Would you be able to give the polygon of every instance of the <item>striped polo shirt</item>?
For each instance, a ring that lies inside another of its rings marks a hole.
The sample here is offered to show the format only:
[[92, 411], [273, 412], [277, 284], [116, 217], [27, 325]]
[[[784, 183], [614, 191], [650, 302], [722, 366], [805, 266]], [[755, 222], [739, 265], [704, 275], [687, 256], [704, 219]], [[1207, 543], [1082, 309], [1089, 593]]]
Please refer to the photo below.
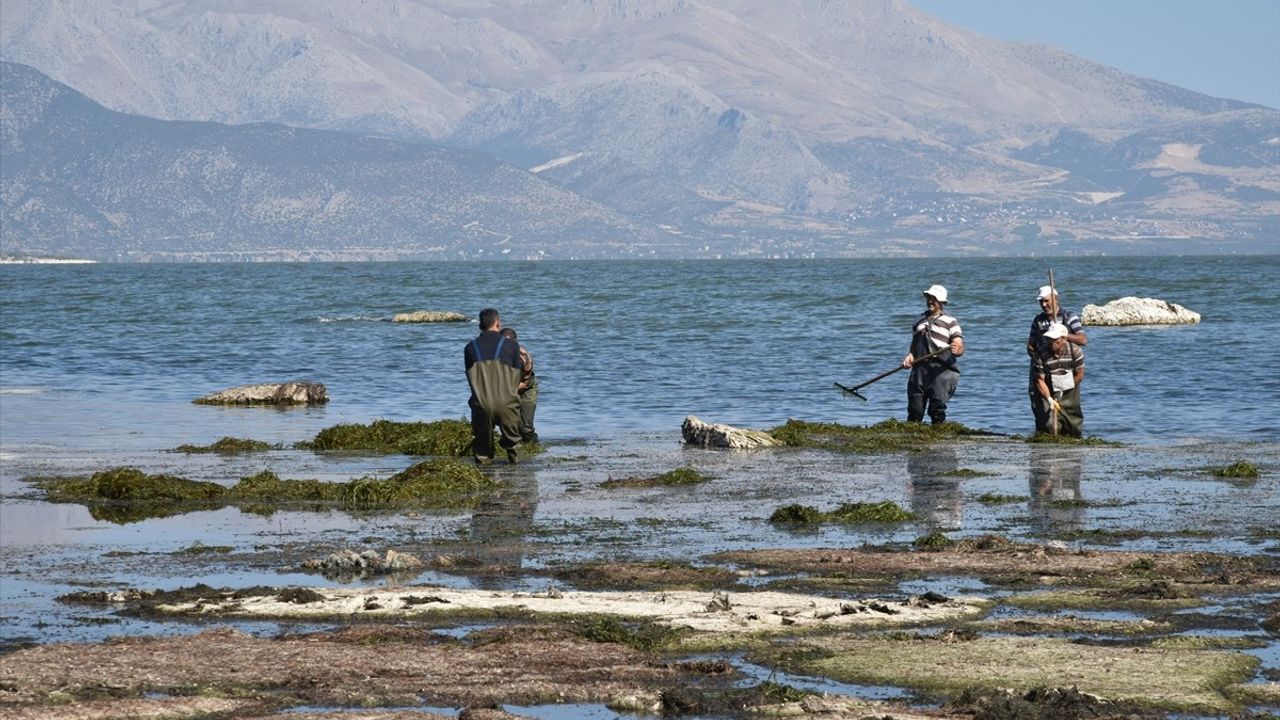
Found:
[[[926, 311], [914, 322], [913, 329], [912, 354], [919, 357], [948, 346], [953, 338], [963, 337], [961, 326], [957, 320], [944, 312], [931, 318]], [[954, 368], [957, 361], [948, 352], [929, 362], [942, 362]], [[926, 347], [920, 347], [920, 338], [925, 338]]]
[[1085, 364], [1083, 349], [1068, 341], [1060, 353], [1054, 353], [1051, 344], [1043, 343], [1033, 359], [1033, 368], [1035, 373], [1043, 375], [1047, 367], [1049, 373], [1054, 375], [1070, 373], [1079, 368], [1083, 368]]
[[918, 333], [927, 332], [929, 343], [928, 351], [936, 350], [948, 345], [954, 337], [962, 337], [962, 328], [955, 318], [944, 312], [932, 318], [927, 313], [923, 313], [914, 323], [913, 332]]
[[1066, 326], [1072, 335], [1084, 332], [1084, 326], [1078, 314], [1066, 308], [1060, 308], [1056, 317], [1051, 317], [1043, 311], [1035, 317], [1031, 325], [1028, 341], [1037, 344], [1041, 342], [1043, 334], [1054, 322], [1059, 322]]

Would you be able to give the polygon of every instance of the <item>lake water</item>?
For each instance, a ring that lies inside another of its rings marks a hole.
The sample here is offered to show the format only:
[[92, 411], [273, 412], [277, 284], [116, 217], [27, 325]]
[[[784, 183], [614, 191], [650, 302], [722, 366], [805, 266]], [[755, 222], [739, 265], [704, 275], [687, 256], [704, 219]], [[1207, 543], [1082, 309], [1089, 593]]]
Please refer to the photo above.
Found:
[[[1274, 418], [1280, 380], [1267, 351], [1280, 332], [1275, 306], [1280, 257], [1150, 258], [779, 261], [0, 266], [0, 650], [8, 643], [174, 632], [174, 625], [54, 602], [60, 594], [88, 588], [333, 584], [295, 569], [300, 557], [338, 547], [395, 548], [427, 557], [465, 547], [486, 562], [521, 568], [505, 585], [546, 587], [542, 569], [598, 557], [695, 558], [726, 549], [906, 543], [936, 527], [956, 536], [994, 532], [1035, 542], [1098, 530], [1141, 529], [1128, 549], [1274, 553], [1280, 433]], [[538, 429], [550, 450], [518, 466], [490, 469], [507, 487], [477, 510], [356, 514], [291, 510], [264, 516], [229, 507], [116, 525], [80, 505], [54, 505], [35, 498], [25, 476], [79, 474], [124, 465], [228, 484], [268, 467], [286, 478], [386, 477], [417, 460], [401, 456], [359, 456], [288, 450], [229, 456], [168, 453], [180, 443], [207, 444], [229, 434], [289, 445], [337, 423], [464, 417], [468, 393], [461, 350], [477, 331], [475, 323], [420, 325], [390, 323], [394, 313], [420, 309], [477, 312], [498, 306], [536, 357], [541, 386]], [[742, 426], [771, 427], [790, 417], [862, 425], [905, 416], [905, 372], [866, 389], [867, 403], [843, 397], [831, 383], [858, 383], [896, 365], [904, 354], [924, 287], [947, 285], [968, 344], [951, 419], [1007, 434], [1031, 431], [1023, 342], [1050, 266], [1070, 308], [1132, 295], [1162, 298], [1201, 312], [1199, 326], [1090, 329], [1083, 397], [1087, 432], [1127, 443], [1124, 448], [1039, 446], [999, 439], [930, 452], [859, 456], [817, 450], [733, 454], [681, 447], [678, 427], [686, 414]], [[920, 521], [891, 527], [834, 526], [799, 534], [766, 522], [774, 506], [884, 500], [912, 509]], [[324, 382], [333, 400], [323, 407], [284, 409], [197, 406], [191, 399], [234, 385], [296, 378]], [[648, 476], [689, 464], [716, 480], [681, 489], [616, 491], [600, 487], [607, 478]], [[1251, 461], [1263, 470], [1258, 481], [1223, 482], [1204, 468]], [[465, 585], [490, 581], [428, 572], [415, 581]], [[228, 555], [185, 553], [196, 545], [233, 548]], [[986, 505], [985, 494], [1022, 496], [1015, 504]], [[962, 466], [985, 473], [963, 481], [944, 474]], [[246, 631], [272, 633], [277, 624], [240, 622]]]
[[[1280, 378], [1268, 351], [1279, 336], [1280, 256], [1142, 258], [730, 261], [0, 266], [0, 452], [9, 458], [56, 449], [157, 450], [185, 443], [207, 444], [226, 434], [292, 444], [336, 423], [463, 417], [468, 393], [461, 348], [477, 332], [476, 324], [391, 324], [394, 313], [421, 309], [458, 311], [474, 316], [483, 306], [496, 306], [534, 355], [542, 386], [537, 429], [546, 440], [609, 437], [636, 431], [677, 431], [687, 413], [715, 422], [766, 428], [794, 418], [862, 424], [905, 415], [905, 371], [866, 389], [867, 404], [842, 396], [831, 383], [857, 383], [897, 365], [907, 348], [911, 322], [922, 309], [921, 289], [940, 282], [951, 291], [950, 311], [963, 325], [967, 349], [949, 419], [1003, 433], [1029, 433], [1024, 338], [1037, 310], [1036, 292], [1052, 266], [1066, 306], [1075, 309], [1129, 295], [1167, 299], [1203, 314], [1199, 326], [1090, 328], [1083, 398], [1087, 433], [1127, 442], [1164, 443], [1213, 438], [1273, 440], [1280, 436], [1273, 407], [1280, 398]], [[297, 378], [325, 382], [333, 400], [325, 407], [284, 411], [196, 406], [190, 400], [228, 386]]]

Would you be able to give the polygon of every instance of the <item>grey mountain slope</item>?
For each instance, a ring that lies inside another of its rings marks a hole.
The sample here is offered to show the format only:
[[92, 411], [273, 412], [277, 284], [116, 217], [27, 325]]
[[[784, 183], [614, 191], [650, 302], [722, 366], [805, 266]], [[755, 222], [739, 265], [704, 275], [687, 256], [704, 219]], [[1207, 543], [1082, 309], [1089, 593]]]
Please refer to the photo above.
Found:
[[406, 257], [475, 255], [477, 250], [523, 257], [543, 251], [588, 255], [620, 243], [639, 248], [655, 236], [612, 211], [492, 159], [473, 152], [267, 124], [244, 126], [155, 120], [109, 111], [25, 66], [4, 63], [0, 87], [0, 209], [4, 214], [3, 243], [5, 252], [72, 254], [98, 258], [147, 255], [277, 251], [283, 257], [324, 251], [336, 256]]
[[[1219, 133], [1211, 143], [1198, 143], [1199, 122], [1255, 111], [1260, 133], [1277, 124], [1278, 113], [1140, 78], [1044, 46], [1006, 43], [943, 23], [899, 0], [484, 0], [396, 0], [392, 3], [325, 0], [6, 0], [0, 8], [0, 55], [36, 66], [112, 108], [172, 119], [269, 122], [470, 147], [527, 169], [557, 158], [575, 157], [538, 175], [644, 222], [697, 229], [855, 237], [871, 232], [912, 237], [952, 232], [967, 238], [1018, 238], [1035, 213], [1068, 214], [1081, 222], [1058, 226], [1060, 235], [1112, 238], [1159, 231], [1211, 236], [1276, 224], [1280, 178], [1262, 172], [1249, 133]], [[922, 226], [916, 216], [965, 218], [969, 226]], [[1015, 218], [998, 213], [1008, 199], [1024, 204]], [[934, 212], [938, 203], [958, 208], [954, 213]], [[1202, 146], [1186, 161], [1183, 146]]]

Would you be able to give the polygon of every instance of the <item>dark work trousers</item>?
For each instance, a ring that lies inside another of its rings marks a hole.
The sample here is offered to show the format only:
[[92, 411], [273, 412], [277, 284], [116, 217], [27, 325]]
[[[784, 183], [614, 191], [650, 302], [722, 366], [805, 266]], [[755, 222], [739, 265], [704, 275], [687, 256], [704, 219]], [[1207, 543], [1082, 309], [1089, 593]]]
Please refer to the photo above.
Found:
[[[1082, 437], [1084, 417], [1080, 401], [1079, 385], [1064, 392], [1059, 400], [1061, 409], [1057, 414], [1057, 434], [1072, 437]], [[1031, 403], [1036, 425], [1036, 431], [1040, 433], [1053, 433], [1054, 414], [1048, 401], [1037, 392], [1031, 396]]]
[[530, 377], [528, 386], [524, 392], [520, 393], [520, 413], [521, 437], [523, 442], [532, 443], [538, 443], [538, 437], [535, 427], [535, 416], [539, 391], [539, 387], [536, 375]]
[[948, 400], [954, 395], [958, 382], [959, 372], [942, 363], [926, 362], [912, 367], [907, 385], [908, 405], [908, 421], [921, 422], [927, 413], [933, 423], [940, 423], [945, 421]]
[[494, 456], [493, 437], [494, 425], [498, 426], [500, 433], [499, 445], [510, 452], [520, 441], [520, 409], [518, 404], [514, 402], [509, 406], [501, 408], [493, 414], [481, 406], [472, 398], [469, 402], [473, 436], [472, 451], [477, 460], [492, 460]]

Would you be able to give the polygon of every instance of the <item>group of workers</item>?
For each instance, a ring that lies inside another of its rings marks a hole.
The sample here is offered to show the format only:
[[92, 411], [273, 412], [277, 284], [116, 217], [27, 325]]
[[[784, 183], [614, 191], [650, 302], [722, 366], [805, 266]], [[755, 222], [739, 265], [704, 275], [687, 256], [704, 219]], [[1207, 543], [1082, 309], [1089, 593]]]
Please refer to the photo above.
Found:
[[[480, 334], [465, 346], [464, 361], [471, 394], [469, 401], [474, 439], [472, 449], [477, 464], [486, 465], [494, 460], [493, 427], [499, 428], [499, 445], [504, 449], [509, 463], [517, 463], [519, 443], [535, 443], [539, 440], [533, 423], [539, 389], [531, 355], [518, 341], [515, 329], [502, 326], [498, 310], [486, 307], [479, 315]], [[1037, 432], [1080, 437], [1083, 432], [1083, 414], [1080, 403], [1080, 387], [1085, 371], [1083, 350], [1088, 340], [1079, 316], [1061, 307], [1056, 290], [1048, 285], [1040, 287], [1037, 299], [1042, 310], [1032, 322], [1025, 348], [1030, 358], [1028, 393]], [[922, 422], [927, 415], [934, 424], [945, 422], [948, 402], [954, 394], [959, 380], [958, 359], [965, 351], [961, 325], [946, 310], [949, 295], [945, 287], [935, 284], [922, 292], [927, 307], [914, 324], [910, 348], [901, 365], [911, 370], [907, 388], [907, 421]]]
[[[1030, 361], [1028, 392], [1037, 432], [1078, 437], [1083, 435], [1083, 413], [1080, 403], [1080, 385], [1084, 378], [1085, 366], [1082, 348], [1088, 341], [1079, 316], [1061, 307], [1056, 290], [1050, 285], [1040, 287], [1037, 298], [1042, 310], [1032, 322], [1026, 345]], [[965, 350], [960, 322], [946, 312], [948, 294], [945, 286], [933, 285], [922, 292], [927, 308], [914, 323], [910, 348], [901, 365], [912, 370], [907, 385], [908, 421], [922, 422], [926, 414], [934, 424], [945, 421], [948, 402], [956, 390], [959, 374], [957, 359]]]

